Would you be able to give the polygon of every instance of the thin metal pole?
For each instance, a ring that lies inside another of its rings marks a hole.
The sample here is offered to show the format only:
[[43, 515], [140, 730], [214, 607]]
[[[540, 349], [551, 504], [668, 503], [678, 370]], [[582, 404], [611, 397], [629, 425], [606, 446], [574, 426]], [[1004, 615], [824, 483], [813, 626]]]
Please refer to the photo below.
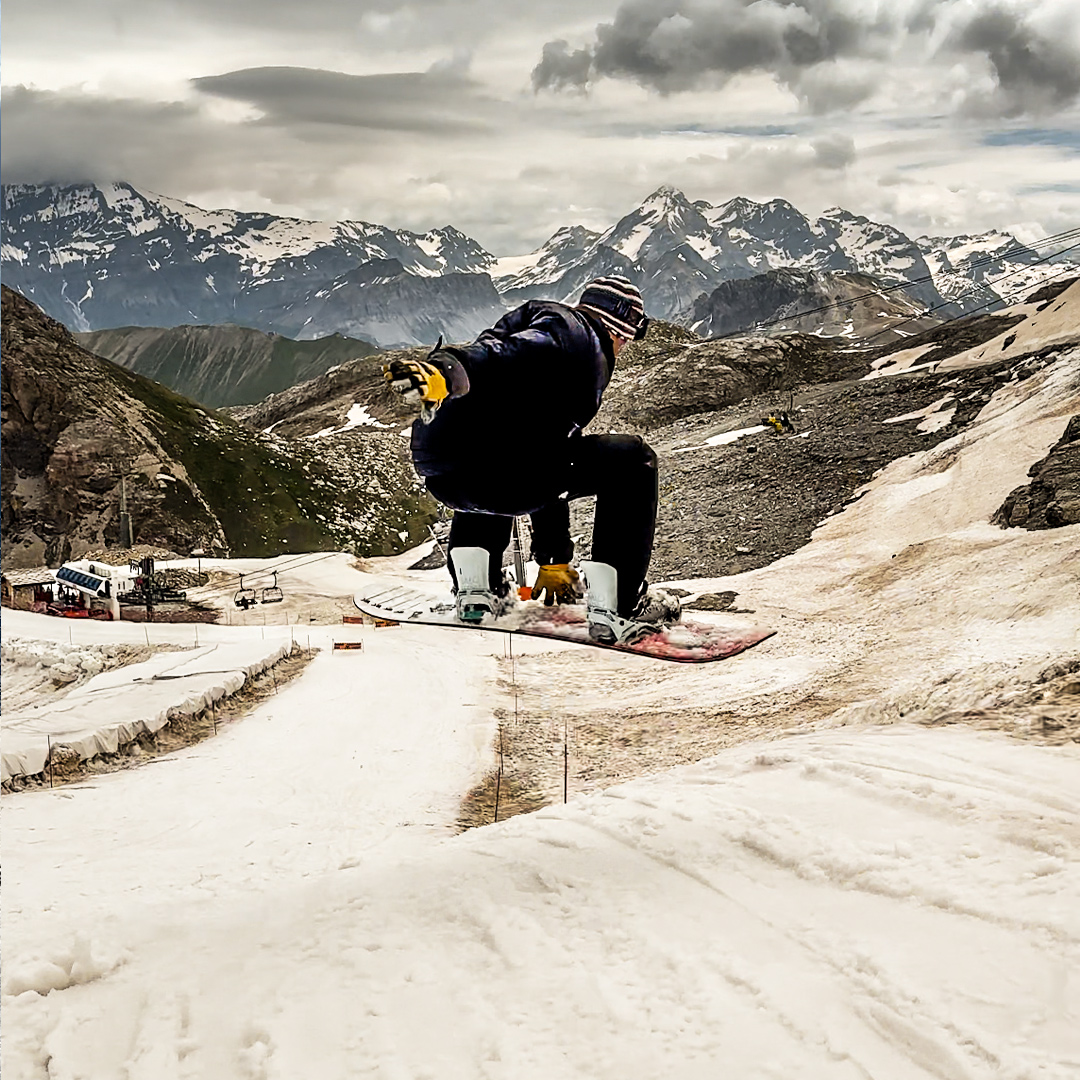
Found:
[[523, 549], [520, 517], [514, 517], [512, 530], [513, 548], [513, 557], [517, 587], [525, 586], [525, 563]]
[[50, 789], [54, 788], [53, 775], [53, 765], [51, 757], [51, 736], [47, 735], [47, 744], [48, 748], [47, 761], [47, 769], [49, 776]]
[[568, 800], [568, 732], [567, 719], [564, 712], [564, 805]]
[[501, 792], [501, 780], [504, 766], [503, 759], [503, 729], [500, 723], [499, 730], [499, 766], [496, 781], [496, 788], [494, 812], [494, 822], [498, 822], [499, 809]]
[[516, 729], [519, 720], [518, 687], [516, 680], [516, 659], [513, 652], [513, 636], [508, 634], [509, 644], [509, 653], [511, 662], [512, 674], [512, 686], [514, 702], [514, 724]]

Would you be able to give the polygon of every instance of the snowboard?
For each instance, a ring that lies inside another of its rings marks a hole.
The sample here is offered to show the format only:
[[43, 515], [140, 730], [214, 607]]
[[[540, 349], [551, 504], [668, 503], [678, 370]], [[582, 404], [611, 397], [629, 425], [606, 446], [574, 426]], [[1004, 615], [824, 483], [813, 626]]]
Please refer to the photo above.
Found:
[[508, 613], [498, 618], [489, 618], [477, 623], [464, 623], [457, 619], [452, 597], [428, 593], [389, 580], [377, 580], [354, 594], [354, 605], [367, 616], [387, 622], [452, 627], [467, 630], [485, 630], [551, 639], [678, 662], [703, 663], [731, 657], [771, 637], [776, 631], [760, 627], [721, 626], [693, 621], [682, 621], [630, 644], [607, 644], [595, 641], [589, 637], [585, 605], [558, 605], [547, 607], [536, 601], [522, 600]]

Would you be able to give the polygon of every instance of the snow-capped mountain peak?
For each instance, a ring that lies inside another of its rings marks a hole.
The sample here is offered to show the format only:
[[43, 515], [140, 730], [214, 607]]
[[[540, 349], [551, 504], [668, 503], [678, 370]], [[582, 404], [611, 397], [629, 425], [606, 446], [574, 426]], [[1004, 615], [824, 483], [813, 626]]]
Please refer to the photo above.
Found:
[[678, 190], [670, 186], [663, 186], [653, 193], [636, 209], [625, 216], [603, 235], [599, 242], [631, 260], [647, 257], [649, 253], [683, 243], [692, 237], [704, 240], [709, 232], [708, 223], [699, 210]]
[[636, 212], [644, 219], [650, 219], [658, 222], [680, 217], [686, 213], [693, 213], [697, 210], [682, 192], [670, 185], [663, 185], [644, 200]]
[[[173, 325], [195, 323], [238, 323], [273, 331], [298, 332], [289, 314], [368, 264], [395, 266], [407, 277], [437, 279], [473, 274], [480, 278], [476, 331], [486, 325], [497, 300], [486, 275], [496, 260], [475, 241], [450, 225], [420, 234], [359, 220], [317, 221], [230, 210], [205, 210], [184, 201], [139, 190], [124, 182], [100, 185], [16, 185], [4, 187], [3, 254], [4, 279], [76, 331], [122, 325]], [[370, 335], [392, 344], [409, 340], [409, 311], [386, 315]], [[447, 283], [442, 293], [462, 298], [460, 283]], [[465, 311], [456, 324], [471, 328], [470, 315]], [[376, 284], [384, 285], [393, 277], [383, 273]]]
[[[947, 314], [998, 300], [988, 286], [1007, 281], [1010, 294], [1061, 271], [999, 229], [972, 236], [910, 238], [897, 228], [835, 206], [813, 220], [782, 197], [760, 202], [739, 195], [718, 205], [689, 198], [672, 184], [661, 185], [602, 234], [576, 224], [559, 227], [543, 245], [526, 255], [497, 258], [451, 224], [417, 233], [360, 220], [317, 221], [224, 209], [210, 210], [118, 182], [113, 184], [19, 185], [4, 187], [2, 260], [5, 279], [75, 330], [114, 326], [233, 322], [288, 333], [304, 310], [303, 334], [336, 330], [390, 344], [433, 336], [451, 323], [467, 334], [473, 315], [458, 319], [457, 305], [464, 303], [477, 319], [535, 296], [573, 303], [584, 285], [597, 276], [620, 273], [639, 284], [651, 316], [689, 323], [696, 300], [728, 281], [783, 270], [867, 273], [886, 286], [899, 285], [913, 302]], [[375, 331], [345, 315], [358, 309], [361, 289], [381, 289], [394, 296]], [[438, 296], [436, 323], [405, 331], [416, 313], [404, 309]], [[334, 316], [316, 311], [313, 297], [334, 307]], [[479, 280], [450, 282], [466, 274]]]

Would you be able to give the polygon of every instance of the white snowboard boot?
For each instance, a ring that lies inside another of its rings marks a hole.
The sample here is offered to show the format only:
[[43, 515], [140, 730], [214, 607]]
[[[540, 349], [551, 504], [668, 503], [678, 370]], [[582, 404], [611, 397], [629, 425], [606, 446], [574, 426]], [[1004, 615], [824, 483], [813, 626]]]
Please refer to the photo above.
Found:
[[457, 617], [461, 622], [480, 623], [486, 617], [497, 618], [505, 614], [514, 606], [516, 599], [508, 581], [503, 582], [504, 590], [496, 591], [491, 588], [489, 571], [490, 555], [486, 549], [478, 547], [456, 547], [450, 552], [457, 584], [455, 599]]
[[677, 597], [663, 589], [646, 586], [630, 617], [622, 617], [617, 613], [618, 581], [617, 571], [607, 563], [583, 562], [580, 567], [587, 586], [587, 614], [589, 634], [593, 640], [603, 644], [631, 644], [678, 621], [681, 616], [681, 606]]

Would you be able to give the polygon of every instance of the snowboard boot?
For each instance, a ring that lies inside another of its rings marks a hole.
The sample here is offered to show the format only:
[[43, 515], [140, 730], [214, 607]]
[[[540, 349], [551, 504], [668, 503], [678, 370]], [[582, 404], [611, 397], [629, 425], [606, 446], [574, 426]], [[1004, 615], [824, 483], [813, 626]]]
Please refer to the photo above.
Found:
[[457, 583], [455, 598], [457, 618], [465, 623], [481, 623], [485, 617], [497, 618], [507, 613], [514, 606], [516, 599], [504, 573], [499, 589], [492, 589], [489, 568], [492, 555], [485, 549], [478, 547], [455, 547], [450, 554]]
[[593, 562], [582, 562], [581, 569], [587, 585], [587, 616], [590, 639], [602, 644], [632, 644], [678, 621], [681, 616], [681, 606], [677, 597], [663, 589], [643, 585], [641, 594], [632, 612], [627, 615], [620, 615], [617, 608], [618, 588], [618, 572], [608, 564]]

